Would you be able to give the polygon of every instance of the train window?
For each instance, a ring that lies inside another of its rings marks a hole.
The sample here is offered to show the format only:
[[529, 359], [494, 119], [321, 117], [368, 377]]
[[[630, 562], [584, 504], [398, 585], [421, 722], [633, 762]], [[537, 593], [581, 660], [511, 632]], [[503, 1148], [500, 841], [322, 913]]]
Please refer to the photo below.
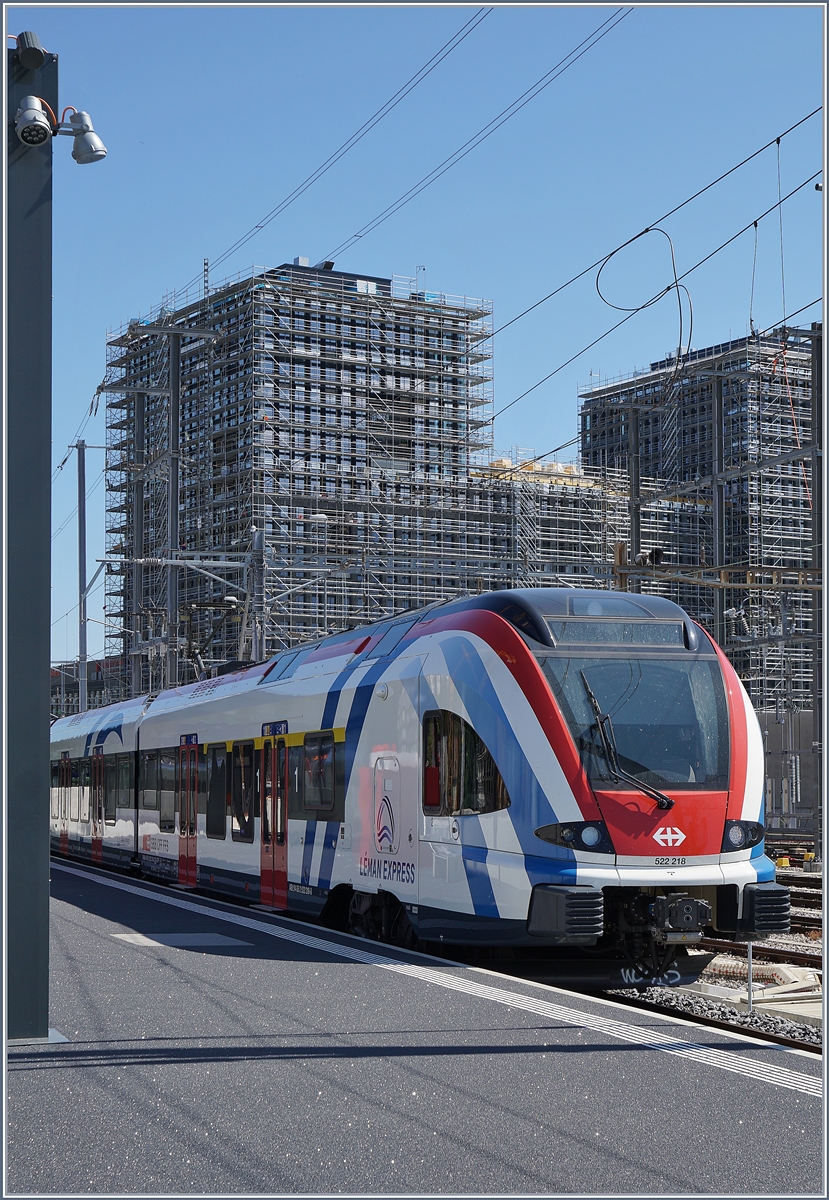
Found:
[[727, 787], [729, 762], [728, 717], [721, 672], [716, 660], [577, 657], [550, 656], [541, 662], [591, 782], [612, 783], [615, 791], [636, 786], [613, 778], [599, 733], [592, 695], [603, 714], [610, 716], [620, 767], [631, 776], [658, 789], [671, 784], [690, 789], [718, 789]]
[[278, 845], [283, 845], [285, 840], [285, 787], [287, 764], [287, 749], [284, 742], [280, 739], [277, 744], [275, 770], [275, 828], [274, 833]]
[[417, 619], [404, 621], [394, 625], [385, 632], [375, 647], [366, 656], [366, 661], [389, 656], [416, 622]]
[[140, 777], [141, 799], [141, 809], [154, 810], [158, 808], [157, 791], [158, 767], [158, 751], [141, 752]]
[[105, 823], [114, 824], [116, 820], [117, 792], [117, 761], [115, 756], [107, 756], [105, 762], [104, 782], [105, 786], [104, 806]]
[[[90, 818], [91, 784], [91, 763], [89, 759], [79, 760], [78, 767], [77, 788], [73, 789], [75, 796], [79, 796], [80, 820], [83, 824], [89, 822]], [[79, 801], [75, 800], [76, 807]]]
[[200, 746], [198, 755], [197, 774], [197, 812], [202, 815], [206, 815], [207, 807], [207, 755]]
[[261, 752], [261, 766], [258, 772], [257, 789], [261, 788], [262, 801], [261, 810], [261, 840], [263, 845], [270, 845], [273, 795], [273, 749], [271, 741], [266, 741]]
[[226, 749], [224, 744], [207, 747], [207, 790], [206, 813], [206, 833], [209, 838], [226, 839], [227, 790], [226, 783]]
[[288, 818], [307, 818], [307, 814], [303, 809], [302, 799], [305, 770], [305, 751], [303, 746], [288, 746]]
[[177, 756], [175, 750], [161, 750], [159, 754], [159, 773], [158, 777], [159, 787], [159, 829], [170, 831], [175, 829], [175, 808], [176, 760]]
[[131, 755], [123, 755], [118, 757], [118, 786], [117, 807], [123, 809], [132, 809], [134, 805], [134, 782], [133, 759]]
[[70, 794], [70, 821], [78, 821], [80, 817], [80, 778], [72, 781], [74, 785]]
[[50, 807], [50, 817], [57, 820], [59, 813], [60, 763], [54, 760], [51, 764]]
[[252, 842], [254, 835], [254, 795], [253, 744], [247, 743], [233, 746], [231, 808], [231, 831], [233, 840], [238, 841]]
[[332, 810], [334, 806], [335, 792], [334, 765], [334, 744], [333, 733], [322, 733], [306, 736], [304, 743], [304, 774], [303, 805], [305, 810]]
[[444, 710], [424, 714], [424, 766], [423, 807], [425, 812], [434, 815], [483, 815], [506, 809], [511, 803], [504, 781], [486, 745], [469, 724], [456, 714]]

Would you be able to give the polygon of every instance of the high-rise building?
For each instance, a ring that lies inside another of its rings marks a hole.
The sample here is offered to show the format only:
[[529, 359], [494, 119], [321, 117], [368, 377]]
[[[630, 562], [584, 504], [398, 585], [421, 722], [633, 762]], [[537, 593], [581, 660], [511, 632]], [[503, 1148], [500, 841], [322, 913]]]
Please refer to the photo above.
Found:
[[[122, 569], [109, 567], [107, 599], [110, 618], [131, 630], [128, 652], [137, 660], [135, 686], [158, 686], [167, 630], [167, 558], [191, 564], [177, 568], [181, 673], [252, 653], [256, 656], [356, 619], [378, 618], [471, 584], [495, 586], [508, 556], [502, 527], [508, 516], [483, 510], [468, 495], [470, 466], [488, 443], [490, 306], [480, 301], [417, 290], [413, 281], [360, 276], [298, 261], [256, 272], [122, 327], [108, 342], [108, 557], [124, 559]], [[179, 377], [178, 541], [171, 546], [170, 467], [175, 455], [169, 388]], [[187, 327], [211, 331], [214, 337], [187, 336]]]
[[[469, 591], [536, 583], [610, 584], [615, 542], [626, 537], [625, 473], [493, 459], [490, 357], [491, 306], [479, 300], [423, 291], [413, 279], [365, 277], [299, 261], [257, 271], [124, 324], [108, 341], [107, 653], [124, 663], [123, 689], [134, 693], [197, 677], [232, 659], [259, 658], [293, 643]], [[644, 524], [651, 541], [699, 543], [697, 509], [683, 500], [657, 503]]]

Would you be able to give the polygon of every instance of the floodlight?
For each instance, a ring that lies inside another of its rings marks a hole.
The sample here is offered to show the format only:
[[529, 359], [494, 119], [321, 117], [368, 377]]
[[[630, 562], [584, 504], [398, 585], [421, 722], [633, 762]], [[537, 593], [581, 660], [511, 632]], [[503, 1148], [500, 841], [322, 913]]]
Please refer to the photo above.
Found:
[[42, 103], [37, 96], [28, 96], [23, 98], [15, 118], [15, 130], [20, 141], [27, 146], [36, 146], [44, 144], [52, 135], [52, 126], [47, 116]]
[[103, 143], [94, 130], [90, 116], [85, 112], [75, 112], [69, 116], [69, 121], [74, 138], [72, 156], [76, 162], [82, 165], [99, 161], [106, 157], [107, 151]]

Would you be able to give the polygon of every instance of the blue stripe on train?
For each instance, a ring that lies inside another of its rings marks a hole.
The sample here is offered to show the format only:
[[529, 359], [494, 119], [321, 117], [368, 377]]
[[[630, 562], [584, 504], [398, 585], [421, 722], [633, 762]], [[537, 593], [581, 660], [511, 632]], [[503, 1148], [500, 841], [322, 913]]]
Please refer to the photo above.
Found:
[[478, 847], [464, 845], [462, 852], [462, 860], [476, 916], [500, 917], [487, 867], [488, 850]]
[[318, 822], [315, 820], [308, 820], [305, 827], [303, 853], [300, 880], [302, 884], [310, 885], [310, 871]]
[[322, 856], [319, 869], [318, 886], [322, 889], [330, 889], [330, 885], [336, 849], [339, 836], [339, 822], [325, 822], [325, 829]]

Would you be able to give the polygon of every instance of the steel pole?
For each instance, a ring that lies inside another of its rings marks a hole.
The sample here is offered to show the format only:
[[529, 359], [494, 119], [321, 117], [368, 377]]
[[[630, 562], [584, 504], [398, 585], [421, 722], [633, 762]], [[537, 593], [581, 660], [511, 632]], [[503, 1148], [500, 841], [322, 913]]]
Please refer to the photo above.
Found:
[[[824, 395], [823, 390], [823, 359], [822, 326], [818, 323], [812, 323], [811, 358], [812, 444], [815, 448], [812, 455], [812, 565], [816, 568], [823, 567], [823, 469], [822, 446]], [[822, 657], [824, 649], [822, 595], [817, 589], [813, 595], [813, 633], [818, 639], [813, 650], [813, 666], [812, 697], [813, 715], [812, 746], [815, 764], [816, 798], [815, 847], [817, 859], [822, 857], [823, 801], [823, 736]]]
[[[168, 529], [170, 558], [177, 556], [179, 551], [179, 478], [180, 456], [180, 362], [181, 334], [172, 328], [169, 332], [170, 360], [170, 387], [168, 441], [169, 462], [168, 479]], [[169, 563], [167, 569], [167, 687], [175, 687], [178, 682], [178, 649], [179, 567]]]
[[[718, 373], [713, 383], [713, 525], [712, 550], [716, 567], [725, 566], [725, 529], [724, 482], [720, 477], [724, 469], [724, 425], [723, 402], [723, 376]], [[721, 647], [725, 644], [725, 589], [717, 588], [714, 592], [713, 602], [714, 610], [714, 638]]]
[[6, 404], [2, 432], [2, 470], [0, 535], [3, 539], [3, 581], [6, 599], [2, 646], [5, 743], [12, 751], [2, 762], [6, 803], [6, 901], [7, 1037], [28, 1040], [48, 1037], [49, 974], [50, 604], [52, 336], [52, 137], [39, 146], [25, 146], [17, 137], [13, 122], [22, 98], [36, 94], [58, 112], [58, 55], [47, 53], [41, 65], [27, 70], [15, 49], [7, 50], [7, 225]]
[[76, 443], [78, 480], [78, 578], [79, 614], [78, 674], [79, 694], [79, 712], [85, 712], [88, 707], [87, 594], [86, 571], [87, 556], [86, 543], [86, 501], [85, 442], [80, 440]]
[[[636, 405], [632, 405], [629, 410], [628, 454], [629, 487], [630, 563], [637, 567], [637, 557], [641, 550], [640, 439], [639, 435], [640, 411]], [[637, 578], [629, 579], [627, 585], [629, 591], [641, 592], [641, 583]]]
[[142, 641], [143, 587], [143, 566], [140, 561], [144, 552], [144, 477], [143, 472], [145, 460], [145, 395], [137, 392], [134, 397], [134, 452], [132, 554], [133, 558], [132, 577], [133, 640], [131, 666], [131, 696], [141, 695], [143, 691], [143, 658], [139, 652]]

